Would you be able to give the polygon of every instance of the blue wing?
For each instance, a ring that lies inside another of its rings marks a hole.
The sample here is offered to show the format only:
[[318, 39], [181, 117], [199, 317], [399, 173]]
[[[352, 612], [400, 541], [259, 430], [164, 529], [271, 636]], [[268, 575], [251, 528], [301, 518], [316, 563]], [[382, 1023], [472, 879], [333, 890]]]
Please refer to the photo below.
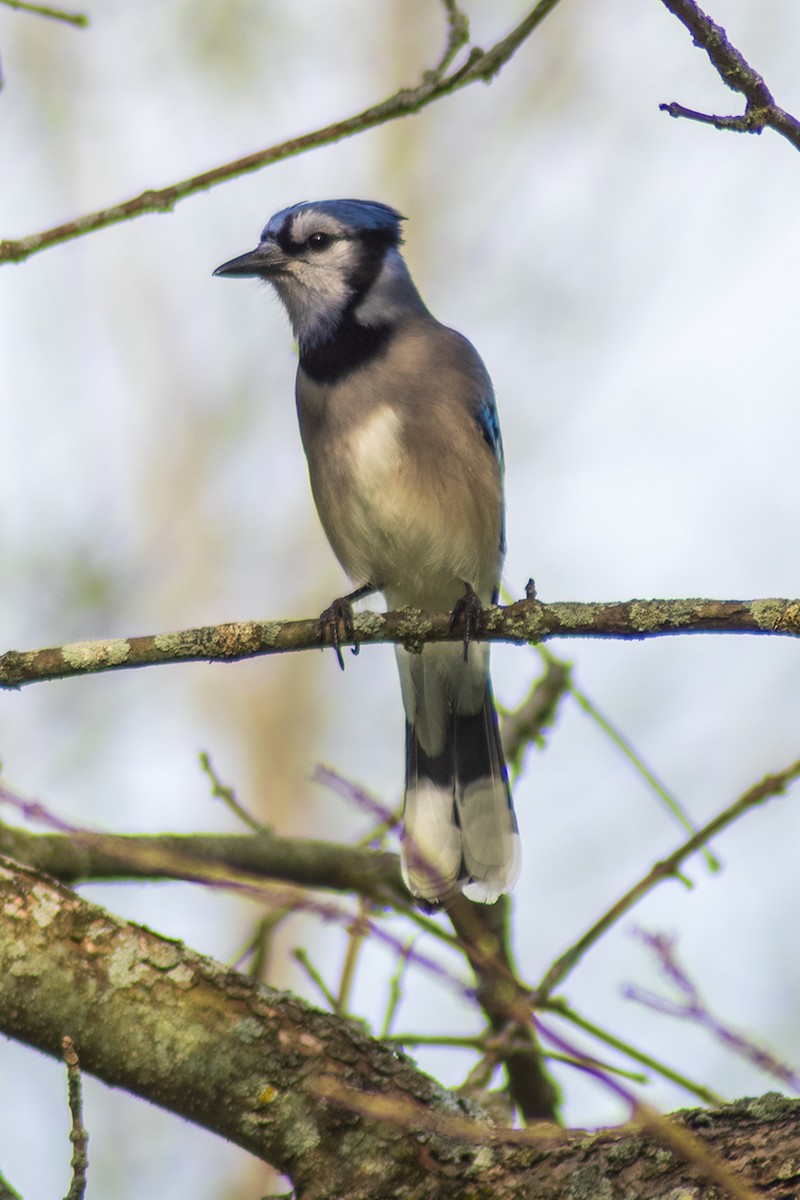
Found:
[[502, 442], [498, 414], [494, 400], [491, 394], [482, 398], [475, 412], [475, 418], [482, 435], [497, 458], [502, 468], [504, 462]]

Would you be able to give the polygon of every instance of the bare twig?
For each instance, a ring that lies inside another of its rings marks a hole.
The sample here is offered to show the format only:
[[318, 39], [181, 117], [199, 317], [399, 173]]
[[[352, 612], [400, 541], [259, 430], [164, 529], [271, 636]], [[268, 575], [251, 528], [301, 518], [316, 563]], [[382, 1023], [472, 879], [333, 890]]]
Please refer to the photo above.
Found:
[[[645, 762], [629, 740], [622, 732], [597, 706], [588, 696], [572, 684], [569, 689], [572, 697], [586, 715], [590, 717], [627, 759], [686, 832], [692, 836], [696, 831], [696, 827], [681, 801], [671, 793]], [[719, 869], [719, 862], [708, 847], [702, 847], [708, 870], [715, 871]]]
[[[725, 600], [690, 599], [686, 600], [637, 600], [603, 603], [569, 602], [543, 604], [535, 600], [522, 600], [504, 607], [488, 607], [484, 610], [476, 640], [534, 644], [556, 637], [587, 637], [636, 639], [693, 633], [739, 633], [800, 636], [800, 599]], [[228, 662], [270, 654], [319, 648], [329, 644], [327, 633], [321, 640], [318, 620], [240, 621], [170, 633], [72, 643], [59, 647], [30, 651], [8, 651], [0, 656], [0, 688], [17, 688], [27, 683], [146, 666], [184, 662]], [[451, 627], [451, 615], [406, 609], [388, 613], [362, 612], [353, 618], [357, 644], [400, 643], [415, 651], [425, 643], [462, 640], [460, 631]]]
[[529, 694], [519, 707], [513, 711], [502, 713], [502, 740], [509, 768], [515, 776], [522, 770], [526, 749], [541, 738], [545, 730], [555, 719], [559, 704], [571, 686], [571, 665], [556, 658], [544, 648], [540, 647], [545, 666], [545, 673], [536, 681]]
[[626, 1040], [619, 1038], [576, 1012], [564, 999], [554, 998], [545, 1007], [548, 1012], [552, 1012], [568, 1021], [598, 1040], [645, 1067], [650, 1071], [669, 1080], [685, 1090], [710, 1107], [719, 1107], [725, 1103], [724, 1098], [705, 1085], [697, 1082], [647, 1053], [642, 1051]]
[[[373, 903], [368, 899], [362, 897], [359, 903], [359, 911], [348, 928], [346, 950], [337, 995], [334, 1002], [334, 1010], [338, 1015], [345, 1016], [349, 1013], [357, 963], [370, 929], [370, 919], [373, 909]], [[400, 955], [401, 960], [408, 958], [403, 949]]]
[[661, 110], [676, 118], [680, 117], [711, 125], [718, 129], [739, 132], [761, 133], [764, 128], [771, 128], [800, 150], [800, 122], [776, 104], [772, 94], [761, 75], [752, 68], [738, 49], [731, 44], [725, 31], [703, 12], [693, 0], [662, 0], [666, 8], [676, 16], [690, 32], [695, 44], [705, 50], [722, 80], [727, 86], [745, 97], [746, 105], [744, 113], [733, 116], [723, 116], [701, 113], [674, 102], [660, 105]]
[[389, 982], [389, 992], [386, 1009], [380, 1033], [381, 1038], [389, 1038], [392, 1024], [402, 997], [402, 988], [408, 964], [408, 958], [414, 944], [414, 939], [409, 939], [404, 946], [402, 952], [398, 957], [396, 969]]
[[639, 987], [629, 986], [623, 990], [626, 997], [645, 1005], [662, 1014], [681, 1018], [704, 1028], [725, 1047], [776, 1079], [784, 1086], [800, 1095], [800, 1073], [781, 1060], [766, 1047], [758, 1044], [750, 1037], [734, 1030], [714, 1015], [703, 1000], [696, 986], [678, 960], [674, 940], [663, 934], [652, 934], [639, 930], [638, 936], [657, 958], [666, 977], [673, 983], [681, 998], [676, 1001]]
[[758, 1200], [759, 1195], [749, 1181], [736, 1173], [692, 1131], [684, 1125], [664, 1116], [638, 1099], [624, 1083], [598, 1068], [592, 1061], [584, 1058], [576, 1047], [537, 1020], [537, 1029], [545, 1044], [552, 1044], [563, 1053], [575, 1059], [575, 1064], [600, 1081], [602, 1085], [629, 1105], [632, 1121], [640, 1125], [657, 1140], [715, 1184], [724, 1195], [736, 1200]]
[[730, 825], [749, 809], [785, 792], [789, 785], [800, 776], [800, 759], [782, 771], [766, 777], [746, 791], [737, 801], [720, 813], [665, 859], [656, 863], [646, 875], [617, 901], [582, 937], [552, 964], [536, 991], [537, 996], [546, 1000], [577, 964], [592, 945], [654, 887], [665, 879], [675, 877], [682, 863], [722, 830]]
[[312, 962], [306, 949], [302, 947], [297, 947], [292, 951], [292, 956], [318, 990], [331, 1012], [336, 1012], [336, 998], [330, 990], [320, 972]]
[[26, 0], [0, 0], [1, 3], [7, 7], [67, 23], [77, 27], [84, 28], [89, 26], [89, 18], [86, 14], [72, 12], [49, 6], [30, 2]]
[[464, 64], [450, 69], [453, 57], [463, 44], [463, 18], [454, 3], [448, 5], [448, 39], [445, 51], [436, 67], [424, 72], [420, 83], [415, 87], [402, 89], [387, 99], [349, 118], [328, 125], [300, 137], [293, 138], [160, 189], [150, 189], [131, 199], [75, 219], [40, 233], [14, 240], [0, 241], [0, 262], [18, 262], [43, 249], [145, 214], [170, 212], [179, 201], [221, 183], [316, 148], [328, 145], [403, 116], [417, 112], [437, 100], [477, 81], [489, 82], [556, 5], [559, 0], [539, 0], [530, 13], [504, 38], [486, 52], [473, 48]]
[[70, 1140], [73, 1144], [72, 1167], [72, 1178], [66, 1200], [83, 1200], [86, 1191], [88, 1158], [87, 1154], [88, 1136], [82, 1117], [82, 1084], [79, 1060], [72, 1039], [65, 1035], [62, 1040], [62, 1051], [68, 1077], [68, 1100], [71, 1117]]
[[211, 784], [213, 797], [222, 801], [241, 822], [252, 831], [257, 833], [264, 831], [264, 825], [251, 815], [238, 800], [232, 787], [222, 784], [214, 768], [208, 753], [204, 751], [199, 754], [200, 768], [207, 776]]

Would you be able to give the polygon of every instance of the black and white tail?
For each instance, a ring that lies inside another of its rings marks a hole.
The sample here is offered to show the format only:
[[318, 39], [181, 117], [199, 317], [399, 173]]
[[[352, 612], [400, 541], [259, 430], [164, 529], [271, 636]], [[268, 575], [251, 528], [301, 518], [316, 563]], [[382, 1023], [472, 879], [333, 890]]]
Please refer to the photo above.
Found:
[[427, 646], [420, 656], [398, 651], [406, 712], [406, 782], [404, 822], [401, 844], [403, 877], [413, 895], [430, 903], [445, 902], [460, 891], [473, 900], [491, 903], [515, 884], [521, 864], [521, 848], [488, 675], [488, 648], [471, 645], [469, 665], [464, 664], [462, 646]]

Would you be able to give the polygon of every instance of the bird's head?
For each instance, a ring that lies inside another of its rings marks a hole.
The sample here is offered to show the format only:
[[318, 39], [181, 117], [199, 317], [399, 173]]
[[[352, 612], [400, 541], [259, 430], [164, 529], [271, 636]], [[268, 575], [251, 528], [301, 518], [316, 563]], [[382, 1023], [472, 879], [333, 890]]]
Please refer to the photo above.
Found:
[[[331, 336], [348, 310], [363, 324], [385, 320], [397, 285], [410, 281], [398, 248], [401, 242], [401, 215], [393, 208], [378, 202], [347, 199], [300, 203], [275, 214], [264, 228], [257, 248], [219, 266], [213, 274], [223, 276], [260, 278], [274, 286], [286, 309], [300, 344], [313, 345]], [[386, 304], [380, 304], [372, 293], [379, 278], [383, 280]]]

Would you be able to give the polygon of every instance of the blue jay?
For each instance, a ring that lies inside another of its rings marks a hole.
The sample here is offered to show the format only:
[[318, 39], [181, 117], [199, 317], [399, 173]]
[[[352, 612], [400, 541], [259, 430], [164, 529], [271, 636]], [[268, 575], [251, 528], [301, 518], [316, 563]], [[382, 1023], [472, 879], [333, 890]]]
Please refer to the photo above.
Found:
[[401, 853], [404, 879], [412, 895], [430, 904], [446, 902], [458, 892], [489, 904], [514, 885], [520, 867], [520, 845], [490, 686], [488, 645], [469, 642], [469, 632], [483, 604], [495, 602], [504, 551], [502, 444], [491, 382], [480, 356], [463, 336], [439, 323], [424, 305], [400, 252], [402, 215], [383, 203], [345, 199], [296, 204], [271, 217], [256, 249], [219, 266], [215, 275], [260, 278], [273, 286], [288, 313], [299, 347], [296, 398], [300, 429], [318, 514], [335, 554], [357, 588], [321, 615], [336, 635], [339, 621], [352, 628], [351, 600], [381, 590], [390, 609], [408, 606], [466, 616], [464, 644], [428, 644], [418, 654], [396, 647], [406, 724], [406, 787]]

